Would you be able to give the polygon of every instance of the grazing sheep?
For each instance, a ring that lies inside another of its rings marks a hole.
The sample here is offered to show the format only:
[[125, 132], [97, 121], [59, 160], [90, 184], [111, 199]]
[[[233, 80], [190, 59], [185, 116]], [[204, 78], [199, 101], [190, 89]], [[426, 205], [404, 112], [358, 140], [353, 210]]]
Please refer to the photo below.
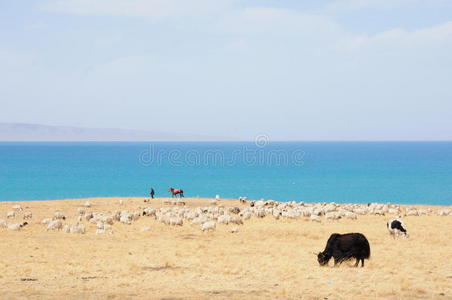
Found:
[[120, 222], [124, 224], [130, 225], [131, 223], [131, 219], [130, 221], [129, 215], [121, 215], [120, 218]]
[[367, 210], [366, 210], [362, 208], [357, 208], [353, 209], [353, 212], [356, 214], [362, 215], [366, 215], [367, 214]]
[[394, 208], [389, 208], [388, 211], [389, 214], [399, 214], [399, 210]]
[[94, 214], [91, 212], [85, 214], [85, 219], [88, 221], [94, 217]]
[[146, 216], [154, 216], [154, 218], [156, 214], [156, 210], [153, 208], [146, 208], [143, 210], [143, 214], [141, 215]]
[[411, 209], [407, 211], [406, 211], [405, 215], [408, 216], [419, 216], [419, 212], [415, 209]]
[[7, 228], [7, 222], [5, 220], [1, 219], [0, 220], [0, 228]]
[[231, 207], [233, 208], [229, 208], [229, 212], [233, 213], [234, 214], [239, 214], [240, 212], [241, 211], [239, 207]]
[[199, 225], [204, 223], [208, 221], [208, 218], [206, 216], [202, 215], [202, 216], [197, 217], [192, 220], [191, 223], [193, 225]]
[[230, 232], [233, 233], [237, 233], [238, 232], [238, 228], [239, 227], [236, 226], [232, 227]]
[[60, 219], [65, 220], [66, 218], [64, 214], [60, 212], [55, 212], [54, 215], [54, 219]]
[[208, 221], [202, 224], [201, 225], [201, 229], [202, 231], [206, 231], [215, 230], [216, 228], [216, 222], [212, 221]]
[[313, 221], [317, 222], [321, 222], [321, 218], [317, 215], [312, 214], [310, 217], [310, 220]]
[[62, 228], [62, 232], [66, 233], [70, 233], [70, 226], [67, 224], [65, 224]]
[[251, 203], [253, 204], [252, 207], [260, 208], [265, 206], [265, 202], [263, 200], [259, 200]]
[[81, 215], [81, 216], [85, 215], [86, 211], [86, 209], [82, 207], [79, 207], [78, 210], [79, 215]]
[[179, 217], [173, 217], [169, 219], [169, 225], [176, 226], [182, 226], [183, 224], [183, 219]]
[[446, 216], [451, 214], [452, 212], [451, 210], [447, 209], [440, 209], [442, 210], [438, 210], [437, 213], [438, 216]]
[[124, 203], [124, 200], [120, 199], [119, 201], [118, 199], [118, 204], [121, 205], [125, 204]]
[[229, 224], [231, 217], [232, 216], [226, 215], [220, 215], [219, 217], [218, 215], [217, 222], [219, 223], [227, 225]]
[[6, 218], [8, 219], [9, 218], [15, 218], [15, 212], [13, 211], [8, 211], [6, 214]]
[[23, 219], [31, 219], [32, 217], [32, 212], [25, 212], [23, 216]]
[[45, 225], [49, 224], [52, 220], [51, 218], [46, 218], [42, 220], [41, 223], [41, 224], [45, 224]]
[[23, 223], [12, 224], [8, 225], [8, 230], [17, 231], [18, 231], [23, 227], [29, 224], [26, 222], [21, 222]]
[[56, 229], [58, 230], [62, 229], [62, 222], [58, 219], [56, 220], [52, 220], [48, 223], [47, 230], [52, 230]]
[[281, 211], [277, 209], [273, 209], [271, 215], [272, 213], [272, 215], [276, 220], [280, 220], [278, 219], [282, 216], [282, 212]]
[[341, 216], [336, 212], [329, 212], [325, 214], [325, 217], [328, 221], [329, 219], [333, 220], [337, 220], [341, 218]]
[[247, 220], [251, 218], [252, 215], [250, 211], [242, 211], [240, 214], [243, 219], [243, 220]]
[[349, 219], [357, 219], [357, 215], [356, 214], [352, 212], [346, 211], [345, 213], [345, 217]]
[[133, 212], [131, 215], [131, 219], [134, 221], [138, 220], [141, 216], [141, 213], [137, 212]]
[[255, 214], [257, 216], [255, 217], [264, 218], [266, 215], [265, 210], [263, 209], [258, 209]]
[[86, 232], [86, 228], [84, 224], [76, 223], [78, 224], [75, 224], [70, 227], [70, 231], [71, 233], [75, 233], [84, 234]]
[[230, 216], [229, 223], [239, 225], [243, 225], [243, 222], [241, 218], [237, 216]]
[[88, 208], [92, 206], [92, 204], [88, 201], [86, 201], [84, 205], [84, 206]]

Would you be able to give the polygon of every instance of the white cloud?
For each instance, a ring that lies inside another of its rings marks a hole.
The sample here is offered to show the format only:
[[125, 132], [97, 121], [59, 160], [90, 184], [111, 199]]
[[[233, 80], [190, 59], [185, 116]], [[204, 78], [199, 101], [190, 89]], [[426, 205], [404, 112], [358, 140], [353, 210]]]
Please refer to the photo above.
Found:
[[431, 27], [424, 28], [413, 31], [407, 31], [403, 29], [394, 29], [382, 32], [372, 36], [366, 36], [354, 37], [346, 42], [346, 48], [353, 50], [357, 50], [365, 48], [382, 47], [398, 47], [405, 46], [410, 47], [429, 46], [441, 44], [446, 44], [452, 42], [452, 22], [447, 22], [447, 23]]
[[340, 12], [354, 12], [366, 9], [391, 9], [399, 7], [407, 6], [411, 6], [423, 4], [429, 4], [427, 5], [447, 3], [447, 0], [336, 0], [327, 4], [325, 7], [326, 11], [342, 13]]
[[72, 14], [116, 15], [123, 16], [152, 17], [158, 18], [183, 16], [188, 15], [196, 15], [223, 9], [232, 3], [234, 0], [142, 0], [48, 0], [42, 6], [43, 9], [48, 11]]
[[235, 34], [239, 36], [248, 35], [246, 36], [264, 37], [269, 40], [272, 37], [289, 37], [313, 40], [317, 40], [334, 39], [338, 36], [345, 34], [341, 27], [328, 17], [316, 14], [307, 14], [294, 10], [263, 7], [249, 7], [226, 15], [220, 22], [219, 26], [221, 30]]

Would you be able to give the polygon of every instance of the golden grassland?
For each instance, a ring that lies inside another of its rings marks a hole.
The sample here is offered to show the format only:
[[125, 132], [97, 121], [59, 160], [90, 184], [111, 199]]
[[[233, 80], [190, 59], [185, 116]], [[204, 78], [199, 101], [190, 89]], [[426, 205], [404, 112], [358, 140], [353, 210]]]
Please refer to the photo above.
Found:
[[[357, 220], [324, 221], [317, 223], [306, 220], [276, 220], [271, 217], [260, 219], [252, 218], [239, 227], [239, 233], [230, 233], [231, 225], [218, 225], [215, 232], [201, 232], [197, 226], [170, 227], [144, 216], [130, 226], [115, 222], [112, 235], [95, 235], [95, 225], [87, 222], [87, 233], [83, 235], [49, 231], [39, 221], [50, 216], [58, 209], [68, 216], [67, 223], [74, 223], [78, 208], [88, 199], [65, 200], [30, 202], [0, 202], [0, 218], [6, 219], [6, 213], [15, 203], [34, 213], [30, 225], [19, 231], [0, 230], [0, 282], [2, 299], [130, 299], [134, 298], [153, 299], [262, 299], [266, 298], [281, 299], [452, 299], [452, 217], [428, 216], [408, 217], [404, 219], [410, 233], [410, 239], [392, 239], [387, 232], [386, 222], [391, 216], [359, 216]], [[323, 250], [330, 233], [362, 232], [371, 244], [371, 259], [365, 261], [365, 268], [354, 268], [351, 261], [336, 267], [320, 267], [313, 253]], [[162, 207], [161, 200], [154, 199], [151, 204], [143, 203], [143, 198], [122, 198], [126, 203], [120, 207], [116, 198], [89, 198], [93, 206], [87, 211], [112, 212], [118, 209], [137, 210], [138, 206]], [[187, 206], [208, 205], [209, 199], [187, 199]], [[221, 204], [227, 206], [241, 206], [237, 200], [221, 200]], [[10, 223], [22, 221], [22, 213], [18, 213]], [[142, 226], [151, 226], [151, 231], [139, 231]]]

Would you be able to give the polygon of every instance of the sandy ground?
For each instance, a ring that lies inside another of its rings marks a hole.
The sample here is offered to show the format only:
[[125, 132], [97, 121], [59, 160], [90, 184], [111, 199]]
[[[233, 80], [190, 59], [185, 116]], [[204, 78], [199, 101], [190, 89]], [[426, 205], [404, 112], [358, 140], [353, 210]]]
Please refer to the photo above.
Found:
[[[426, 216], [406, 217], [405, 222], [411, 235], [409, 239], [391, 239], [387, 231], [386, 222], [391, 216], [359, 216], [359, 220], [344, 220], [313, 223], [307, 220], [274, 220], [271, 216], [261, 219], [253, 218], [240, 227], [238, 233], [229, 233], [231, 225], [218, 225], [216, 232], [202, 233], [197, 226], [170, 227], [144, 216], [130, 226], [115, 222], [112, 235], [95, 235], [95, 225], [87, 223], [88, 232], [84, 235], [59, 232], [47, 232], [40, 222], [44, 217], [51, 217], [57, 209], [67, 214], [69, 223], [74, 223], [77, 210], [87, 199], [74, 199], [57, 201], [23, 202], [0, 202], [0, 218], [4, 218], [13, 204], [19, 204], [33, 213], [31, 225], [18, 232], [0, 228], [0, 273], [1, 299], [130, 299], [134, 298], [155, 299], [262, 299], [266, 298], [279, 299], [452, 299], [452, 217]], [[371, 245], [371, 258], [363, 268], [353, 268], [351, 262], [338, 267], [319, 267], [313, 252], [322, 251], [330, 233], [360, 232], [366, 235]], [[94, 204], [88, 211], [107, 212], [122, 209], [136, 210], [143, 202], [143, 198], [125, 198], [125, 205], [120, 206], [116, 198], [89, 199]], [[208, 199], [185, 199], [190, 206], [208, 205]], [[221, 200], [224, 206], [240, 206], [239, 201]], [[10, 223], [22, 221], [23, 213], [19, 213]], [[152, 207], [162, 207], [161, 200], [153, 200]], [[151, 226], [151, 231], [140, 232], [142, 226]]]

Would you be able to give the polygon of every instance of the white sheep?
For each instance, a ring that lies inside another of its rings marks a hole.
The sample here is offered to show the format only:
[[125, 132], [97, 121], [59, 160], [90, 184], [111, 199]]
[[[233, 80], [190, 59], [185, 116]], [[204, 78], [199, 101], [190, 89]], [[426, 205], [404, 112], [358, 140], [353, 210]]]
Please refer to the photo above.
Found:
[[45, 225], [49, 224], [52, 220], [51, 218], [46, 218], [42, 220], [41, 223], [41, 224], [45, 224]]
[[156, 210], [153, 208], [145, 208], [143, 211], [143, 216], [154, 216], [154, 218], [156, 214]]
[[83, 207], [79, 207], [78, 210], [79, 215], [83, 216], [84, 214], [85, 216], [86, 211], [87, 210]]
[[84, 206], [88, 208], [92, 206], [92, 204], [88, 201], [86, 201], [84, 205]]
[[52, 230], [56, 229], [58, 230], [62, 229], [62, 222], [58, 219], [56, 220], [52, 220], [48, 223], [47, 230]]
[[237, 233], [238, 232], [238, 228], [239, 227], [236, 226], [232, 227], [230, 232], [233, 233]]
[[437, 213], [438, 216], [446, 216], [450, 214], [451, 212], [452, 214], [452, 211], [448, 209], [440, 209], [442, 210], [438, 210]]
[[66, 219], [65, 215], [61, 212], [58, 211], [54, 213], [54, 219], [61, 219], [65, 220]]
[[84, 224], [77, 223], [75, 224], [70, 227], [70, 231], [71, 233], [75, 233], [84, 234], [86, 232], [86, 228]]
[[0, 228], [7, 228], [7, 222], [5, 220], [1, 219], [0, 220]]
[[124, 224], [130, 225], [131, 223], [131, 219], [130, 221], [129, 215], [121, 215], [120, 218], [120, 222]]
[[240, 214], [244, 220], [246, 220], [250, 219], [252, 215], [250, 211], [242, 211]]
[[31, 219], [32, 217], [32, 212], [25, 212], [23, 216], [23, 219]]
[[218, 215], [217, 222], [219, 223], [227, 225], [229, 224], [231, 217], [232, 216], [226, 215], [220, 215], [219, 217]]
[[345, 211], [345, 213], [344, 213], [346, 218], [351, 219], [357, 219], [357, 215], [354, 213], [349, 211]]
[[202, 231], [206, 231], [206, 230], [208, 231], [217, 229], [216, 228], [216, 222], [212, 221], [208, 221], [202, 224], [201, 225], [201, 229]]
[[325, 214], [325, 218], [328, 220], [337, 220], [341, 218], [341, 216], [336, 212], [329, 212]]
[[66, 233], [70, 233], [70, 226], [67, 224], [65, 224], [62, 228], [62, 232]]
[[406, 211], [405, 215], [408, 216], [419, 216], [419, 213], [417, 209], [411, 209], [407, 211]]
[[179, 217], [173, 217], [169, 219], [169, 225], [176, 226], [182, 226], [183, 224], [183, 219]]
[[8, 211], [6, 214], [7, 219], [10, 218], [15, 218], [15, 212], [13, 211]]
[[122, 206], [123, 204], [124, 206], [124, 200], [123, 199], [119, 199], [118, 202], [118, 204]]
[[237, 216], [230, 216], [229, 223], [239, 225], [243, 225], [243, 222], [241, 218]]
[[321, 218], [317, 215], [312, 214], [310, 217], [310, 220], [313, 221], [317, 222], [321, 222]]
[[8, 230], [17, 231], [18, 231], [23, 227], [29, 223], [25, 222], [21, 222], [23, 223], [12, 224], [8, 225]]

